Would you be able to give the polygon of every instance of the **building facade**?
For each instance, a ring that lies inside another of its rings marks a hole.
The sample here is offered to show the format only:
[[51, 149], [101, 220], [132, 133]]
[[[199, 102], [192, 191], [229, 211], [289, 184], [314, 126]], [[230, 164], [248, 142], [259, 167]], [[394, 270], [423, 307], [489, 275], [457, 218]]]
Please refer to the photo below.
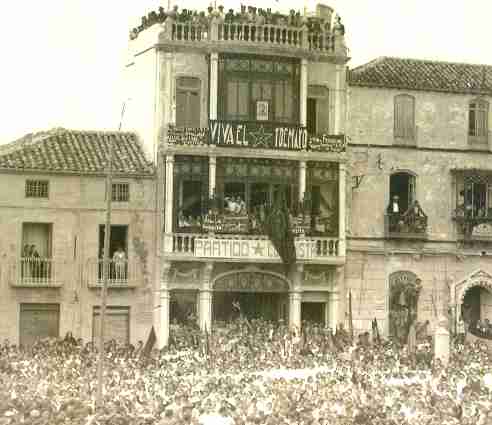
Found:
[[[0, 233], [0, 251], [2, 258], [0, 272], [2, 295], [0, 302], [3, 324], [0, 331], [0, 338], [25, 346], [32, 344], [38, 337], [63, 336], [68, 332], [89, 342], [99, 331], [100, 290], [103, 279], [102, 259], [106, 205], [106, 189], [105, 176], [109, 143], [113, 144], [112, 224], [110, 242], [110, 262], [106, 337], [134, 343], [146, 339], [153, 324], [153, 292], [155, 247], [157, 243], [155, 221], [155, 168], [145, 157], [142, 146], [134, 134], [129, 133], [77, 131], [56, 129], [37, 135], [33, 135], [4, 146], [0, 155]], [[124, 254], [120, 257], [113, 255], [120, 249]]]
[[[142, 19], [142, 24], [131, 32], [131, 57], [127, 68], [132, 101], [126, 125], [143, 136], [148, 152], [158, 164], [158, 180], [162, 190], [162, 242], [159, 255], [160, 279], [156, 289], [158, 307], [155, 322], [160, 346], [168, 342], [170, 323], [195, 315], [202, 331], [234, 316], [239, 310], [249, 317], [262, 317], [299, 326], [302, 317], [332, 326], [344, 319], [341, 295], [344, 291], [346, 154], [344, 130], [347, 50], [344, 41], [344, 28], [330, 7], [319, 5], [315, 13], [305, 17], [292, 11], [288, 17], [251, 7], [237, 12], [210, 8], [207, 12], [189, 11], [155, 12]], [[289, 211], [289, 225], [294, 233], [295, 261], [285, 265], [266, 233], [265, 218], [282, 199]]]
[[451, 330], [461, 314], [472, 319], [490, 317], [492, 305], [490, 292], [492, 269], [491, 251], [492, 231], [490, 218], [492, 205], [490, 139], [492, 79], [492, 67], [486, 66], [383, 57], [351, 70], [349, 77], [349, 113], [347, 134], [350, 140], [351, 193], [346, 193], [351, 215], [347, 227], [347, 254], [346, 281], [348, 290], [352, 293], [355, 328], [368, 329], [375, 316], [387, 334], [394, 333], [402, 300], [391, 296], [394, 289], [418, 280], [422, 287], [418, 307], [418, 321], [436, 324], [439, 315], [451, 316]]

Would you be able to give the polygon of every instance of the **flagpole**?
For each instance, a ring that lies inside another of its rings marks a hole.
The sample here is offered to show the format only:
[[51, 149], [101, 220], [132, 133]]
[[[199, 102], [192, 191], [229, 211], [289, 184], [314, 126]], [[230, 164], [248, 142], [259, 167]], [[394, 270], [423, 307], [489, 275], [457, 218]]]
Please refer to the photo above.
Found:
[[[109, 251], [111, 224], [112, 202], [112, 173], [113, 151], [113, 141], [111, 136], [107, 134], [109, 147], [107, 161], [106, 192], [106, 217], [104, 239], [103, 270], [104, 277], [101, 292], [101, 305], [99, 313], [100, 320], [99, 349], [99, 358], [97, 368], [97, 375], [98, 381], [97, 385], [96, 402], [97, 407], [101, 408], [103, 404], [103, 375], [105, 351], [104, 348], [104, 332], [105, 318], [107, 299], [107, 289], [109, 274]], [[125, 109], [125, 101], [122, 108], [118, 131], [121, 131], [123, 117]]]

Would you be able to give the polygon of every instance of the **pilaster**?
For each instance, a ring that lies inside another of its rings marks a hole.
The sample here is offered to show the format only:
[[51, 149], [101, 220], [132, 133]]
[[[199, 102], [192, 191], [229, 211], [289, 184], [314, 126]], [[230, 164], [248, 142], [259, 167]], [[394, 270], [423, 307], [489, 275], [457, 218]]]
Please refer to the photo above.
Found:
[[342, 104], [342, 96], [341, 94], [343, 81], [342, 79], [343, 69], [343, 65], [336, 65], [335, 86], [335, 105], [334, 130], [334, 134], [341, 134], [341, 123], [343, 118], [342, 115], [343, 111]]
[[304, 198], [304, 196], [306, 189], [306, 161], [299, 161], [299, 201], [302, 202]]
[[307, 126], [307, 106], [308, 84], [308, 63], [307, 59], [301, 59], [300, 80], [300, 126]]
[[346, 194], [346, 167], [345, 163], [340, 162], [339, 164], [339, 203], [338, 201], [339, 207], [339, 227], [338, 231], [339, 239], [338, 252], [338, 256], [345, 257], [346, 255]]
[[199, 298], [200, 296], [199, 326], [202, 331], [208, 330], [206, 331], [210, 332], [211, 328], [212, 318], [212, 292], [211, 281], [214, 264], [210, 262], [205, 264], [202, 274], [202, 281]]
[[304, 266], [301, 264], [295, 264], [291, 271], [291, 280], [292, 284], [291, 289], [289, 293], [289, 328], [296, 328], [300, 329], [301, 325], [301, 313], [302, 291], [302, 283]]
[[209, 198], [213, 198], [215, 194], [216, 186], [216, 156], [209, 156]]
[[210, 54], [210, 79], [209, 112], [209, 119], [213, 120], [217, 120], [217, 113], [218, 91], [218, 53], [215, 52]]
[[164, 216], [165, 214], [164, 225], [164, 252], [168, 253], [172, 252], [173, 242], [172, 238], [173, 224], [173, 198], [174, 176], [174, 155], [168, 154], [165, 159], [165, 209]]
[[159, 288], [159, 320], [158, 333], [157, 342], [159, 349], [168, 345], [169, 339], [170, 315], [169, 304], [170, 306], [170, 295], [169, 286], [171, 263], [166, 261], [161, 264]]

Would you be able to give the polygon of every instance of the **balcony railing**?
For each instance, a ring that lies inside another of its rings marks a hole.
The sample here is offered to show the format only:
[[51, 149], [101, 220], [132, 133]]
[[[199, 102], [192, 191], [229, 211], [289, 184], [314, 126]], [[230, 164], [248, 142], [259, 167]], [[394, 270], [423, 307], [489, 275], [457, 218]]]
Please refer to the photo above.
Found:
[[492, 241], [492, 209], [479, 211], [475, 214], [472, 207], [467, 211], [464, 206], [462, 205], [457, 207], [453, 213], [452, 218], [458, 223], [458, 231], [464, 239], [477, 240]]
[[301, 49], [323, 53], [347, 54], [344, 38], [344, 27], [338, 17], [332, 25], [331, 14], [317, 17], [288, 16], [277, 13], [251, 14], [243, 12], [230, 15], [225, 15], [216, 10], [209, 10], [208, 15], [204, 12], [194, 12], [183, 9], [182, 13], [176, 10], [165, 14], [164, 10], [159, 13], [151, 12], [148, 17], [143, 17], [141, 25], [131, 30], [130, 39], [134, 40], [138, 38], [140, 33], [155, 24], [162, 24], [164, 29], [161, 39], [177, 42], [195, 43], [206, 42], [230, 43], [241, 45], [253, 44], [257, 46], [278, 46], [284, 48]]
[[387, 213], [385, 216], [385, 235], [389, 238], [422, 239], [427, 238], [427, 224], [428, 218], [419, 205], [418, 201], [416, 201], [405, 213]]
[[62, 277], [61, 275], [64, 262], [56, 261], [50, 258], [21, 258], [9, 264], [7, 268], [8, 272], [8, 280], [12, 286], [19, 287], [60, 287], [62, 284]]
[[[130, 259], [126, 261], [116, 260], [110, 260], [108, 263], [109, 270], [108, 277], [108, 288], [133, 288], [137, 286], [142, 278], [141, 263], [138, 261]], [[83, 271], [88, 287], [101, 287], [104, 280], [104, 260], [100, 259], [89, 259], [86, 264]]]
[[[168, 248], [168, 253], [183, 256], [196, 257], [251, 260], [252, 259], [265, 260], [279, 259], [278, 254], [270, 241], [266, 236], [257, 235], [226, 235], [191, 233], [173, 233], [172, 238], [172, 245]], [[343, 254], [339, 251], [339, 239], [334, 237], [302, 237], [295, 237], [296, 256], [298, 260], [322, 260], [333, 259]]]

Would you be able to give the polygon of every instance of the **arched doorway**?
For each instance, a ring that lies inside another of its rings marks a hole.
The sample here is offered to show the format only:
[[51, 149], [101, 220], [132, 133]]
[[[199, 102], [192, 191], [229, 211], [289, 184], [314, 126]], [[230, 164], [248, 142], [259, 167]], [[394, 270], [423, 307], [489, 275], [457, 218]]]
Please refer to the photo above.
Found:
[[421, 281], [413, 272], [407, 271], [399, 271], [391, 274], [389, 278], [389, 335], [402, 343], [406, 341], [409, 329], [411, 323], [417, 320], [418, 302], [421, 289]]
[[467, 325], [474, 325], [479, 320], [487, 319], [492, 320], [492, 276], [481, 270], [472, 274], [457, 284], [455, 288], [456, 303], [461, 316]]
[[273, 272], [261, 271], [241, 270], [222, 274], [216, 277], [213, 284], [212, 317], [215, 322], [225, 322], [236, 319], [240, 314], [249, 319], [262, 319], [272, 321], [277, 321], [281, 319], [287, 322], [288, 316], [288, 294], [290, 285], [287, 279], [281, 275]]

